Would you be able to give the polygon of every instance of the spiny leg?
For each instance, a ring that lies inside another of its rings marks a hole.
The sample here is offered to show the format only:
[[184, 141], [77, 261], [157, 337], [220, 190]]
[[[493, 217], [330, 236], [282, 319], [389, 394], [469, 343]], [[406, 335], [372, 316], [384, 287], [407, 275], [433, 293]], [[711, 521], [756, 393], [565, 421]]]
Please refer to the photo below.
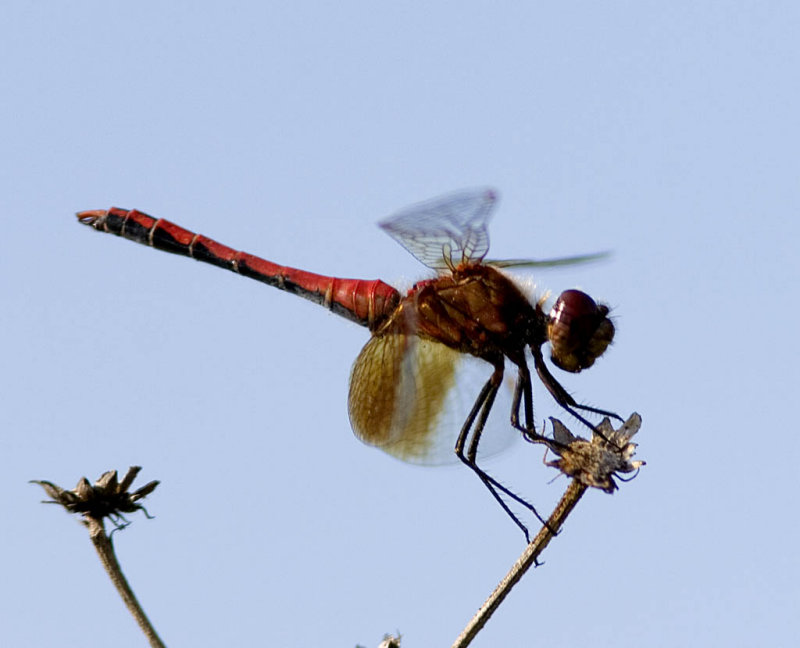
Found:
[[[533, 410], [532, 387], [530, 372], [523, 354], [519, 359], [518, 363], [513, 357], [511, 362], [517, 362], [518, 370], [518, 378], [516, 383], [512, 405], [511, 418], [512, 426], [522, 432], [524, 438], [531, 443], [542, 443], [551, 449], [555, 446], [562, 447], [560, 443], [536, 432], [535, 428]], [[557, 531], [553, 530], [548, 523], [538, 513], [533, 507], [526, 503], [525, 504], [536, 516], [553, 534], [557, 536]], [[526, 424], [523, 428], [519, 423], [519, 409], [524, 396]]]
[[[518, 365], [518, 378], [516, 382], [512, 404], [511, 419], [512, 426], [521, 432], [526, 440], [533, 443], [544, 443], [549, 446], [553, 445], [554, 441], [536, 432], [533, 412], [532, 383], [529, 369], [523, 355], [518, 361], [511, 359]], [[519, 423], [519, 411], [524, 397], [525, 427]]]
[[[512, 404], [511, 419], [511, 423], [514, 428], [526, 433], [533, 425], [532, 398], [530, 374], [526, 365], [519, 365], [519, 372], [515, 387]], [[522, 401], [524, 395], [525, 419], [526, 423], [524, 429], [519, 423], [519, 412]]]
[[555, 378], [550, 372], [545, 364], [541, 353], [541, 349], [532, 345], [531, 349], [534, 360], [534, 364], [539, 378], [559, 405], [594, 432], [599, 433], [597, 427], [576, 411], [578, 409], [589, 412], [623, 421], [621, 417], [615, 413], [597, 408], [579, 404], [574, 399]]
[[[530, 541], [528, 529], [511, 510], [497, 491], [500, 491], [532, 512], [540, 521], [544, 521], [533, 506], [492, 477], [477, 465], [477, 451], [480, 438], [498, 390], [502, 382], [503, 370], [503, 364], [501, 359], [495, 366], [495, 370], [481, 391], [460, 432], [455, 449], [457, 456], [476, 473], [500, 505], [523, 532], [528, 542]], [[474, 422], [475, 426], [466, 456], [464, 452], [466, 441]]]
[[[495, 489], [493, 479], [477, 466], [474, 460], [470, 460], [464, 453], [464, 449], [469, 432], [479, 412], [485, 424], [487, 405], [490, 410], [502, 378], [503, 368], [499, 367], [499, 379], [495, 380], [498, 370], [497, 368], [482, 389], [460, 432], [455, 447], [455, 451], [460, 460], [472, 469], [477, 475], [506, 513], [523, 532], [527, 542], [530, 542], [528, 529], [511, 510]], [[501, 490], [508, 493], [508, 490], [501, 486]], [[519, 499], [513, 493], [509, 495]]]

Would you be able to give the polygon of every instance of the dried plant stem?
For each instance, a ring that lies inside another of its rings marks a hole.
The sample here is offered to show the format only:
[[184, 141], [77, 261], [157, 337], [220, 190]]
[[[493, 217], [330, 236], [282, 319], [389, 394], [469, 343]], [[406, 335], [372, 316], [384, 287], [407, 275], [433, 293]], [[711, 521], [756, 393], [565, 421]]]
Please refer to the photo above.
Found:
[[158, 648], [165, 648], [165, 644], [161, 640], [141, 607], [123, 573], [115, 555], [112, 543], [105, 530], [102, 520], [89, 516], [84, 517], [88, 528], [91, 540], [95, 547], [102, 563], [123, 601], [148, 639], [151, 646]]
[[470, 644], [514, 586], [531, 566], [535, 564], [538, 557], [553, 537], [560, 529], [568, 516], [588, 488], [574, 479], [552, 513], [547, 523], [539, 532], [510, 570], [468, 624], [453, 644], [451, 648], [464, 648]]

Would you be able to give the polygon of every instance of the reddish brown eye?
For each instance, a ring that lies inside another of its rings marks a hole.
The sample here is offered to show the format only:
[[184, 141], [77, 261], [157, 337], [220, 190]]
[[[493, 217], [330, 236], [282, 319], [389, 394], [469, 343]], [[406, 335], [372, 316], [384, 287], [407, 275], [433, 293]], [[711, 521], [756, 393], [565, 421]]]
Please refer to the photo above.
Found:
[[598, 305], [589, 295], [578, 290], [563, 291], [549, 313], [548, 336], [551, 346], [551, 358], [554, 364], [565, 371], [578, 372], [591, 366], [594, 362], [606, 349], [613, 339], [614, 327], [608, 316], [608, 307], [602, 304]]

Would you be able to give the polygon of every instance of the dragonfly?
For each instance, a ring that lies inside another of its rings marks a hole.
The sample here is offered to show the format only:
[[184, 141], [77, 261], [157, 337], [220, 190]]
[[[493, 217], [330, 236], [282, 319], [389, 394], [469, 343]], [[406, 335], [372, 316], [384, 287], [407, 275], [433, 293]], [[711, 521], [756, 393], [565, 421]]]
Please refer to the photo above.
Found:
[[[404, 294], [381, 280], [348, 279], [321, 275], [278, 264], [231, 248], [173, 223], [138, 211], [116, 208], [78, 212], [79, 223], [153, 247], [215, 265], [316, 302], [337, 314], [368, 328], [371, 334], [351, 369], [348, 400], [349, 420], [358, 439], [408, 463], [437, 464], [456, 458], [473, 470], [528, 540], [528, 529], [505, 501], [504, 495], [531, 511], [544, 524], [536, 509], [478, 465], [479, 445], [497, 396], [503, 386], [506, 364], [517, 370], [511, 397], [510, 423], [527, 441], [552, 445], [558, 443], [535, 431], [532, 380], [526, 353], [530, 353], [537, 376], [557, 404], [594, 431], [595, 427], [584, 415], [620, 416], [608, 411], [578, 403], [553, 375], [544, 360], [542, 348], [549, 343], [552, 364], [572, 374], [591, 367], [611, 343], [615, 332], [608, 307], [575, 288], [562, 292], [546, 314], [545, 299], [531, 300], [504, 268], [550, 266], [585, 262], [602, 257], [604, 253], [549, 260], [485, 260], [489, 247], [488, 225], [499, 197], [495, 189], [481, 188], [457, 192], [411, 206], [380, 222], [379, 226], [437, 275], [414, 283]], [[483, 370], [482, 385], [472, 403], [453, 397], [457, 392], [457, 368], [469, 359]]]

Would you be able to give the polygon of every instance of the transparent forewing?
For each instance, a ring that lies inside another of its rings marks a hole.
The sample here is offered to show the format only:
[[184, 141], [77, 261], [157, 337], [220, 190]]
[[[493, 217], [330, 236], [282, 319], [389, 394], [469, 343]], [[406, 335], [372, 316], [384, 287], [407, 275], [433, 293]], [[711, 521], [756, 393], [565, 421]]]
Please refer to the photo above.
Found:
[[[408, 335], [387, 335], [371, 338], [357, 358], [351, 374], [349, 401], [350, 420], [356, 436], [365, 443], [375, 446], [402, 460], [414, 463], [432, 465], [452, 463], [458, 461], [454, 451], [456, 440], [479, 393], [492, 372], [491, 364], [458, 352], [440, 343]], [[481, 439], [479, 457], [489, 456], [507, 448], [519, 436], [510, 425], [511, 394], [514, 380], [510, 380], [501, 388]]]
[[538, 260], [534, 259], [520, 259], [484, 260], [484, 264], [493, 266], [499, 268], [550, 268], [573, 265], [585, 264], [610, 258], [612, 254], [609, 250], [601, 252], [559, 258]]
[[409, 207], [379, 223], [381, 227], [425, 265], [437, 270], [451, 268], [462, 262], [480, 261], [489, 250], [488, 222], [492, 214], [498, 195], [493, 189], [484, 188], [458, 192]]

